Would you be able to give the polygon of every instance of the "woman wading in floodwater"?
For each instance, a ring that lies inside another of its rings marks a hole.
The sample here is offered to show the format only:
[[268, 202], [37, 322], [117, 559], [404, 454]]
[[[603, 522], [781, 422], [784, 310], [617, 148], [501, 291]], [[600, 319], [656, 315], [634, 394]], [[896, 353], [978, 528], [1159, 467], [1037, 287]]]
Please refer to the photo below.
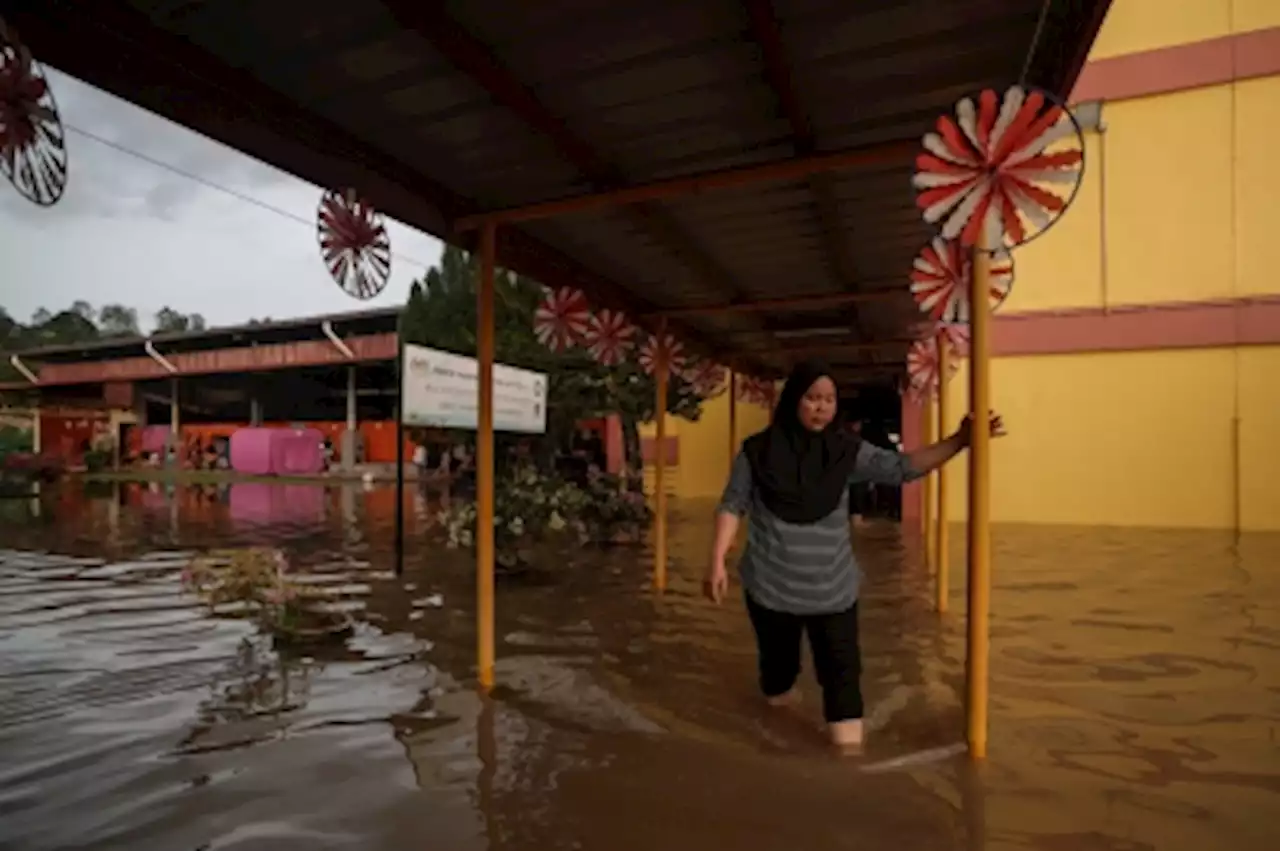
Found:
[[[801, 636], [807, 631], [817, 678], [822, 688], [824, 715], [832, 741], [842, 748], [862, 744], [864, 707], [860, 684], [861, 665], [857, 613], [860, 572], [852, 552], [847, 501], [851, 483], [903, 484], [940, 467], [968, 446], [971, 426], [967, 418], [956, 433], [936, 444], [905, 454], [879, 448], [849, 433], [836, 422], [838, 397], [829, 369], [818, 361], [797, 364], [782, 390], [770, 427], [747, 439], [735, 461], [717, 513], [714, 551], [705, 584], [706, 595], [718, 604], [724, 599], [729, 582], [725, 561], [744, 515], [750, 513], [747, 543], [740, 565], [748, 612], [756, 635], [761, 689], [771, 705], [790, 703], [801, 667]], [[999, 416], [990, 417], [992, 435], [1004, 434]]]

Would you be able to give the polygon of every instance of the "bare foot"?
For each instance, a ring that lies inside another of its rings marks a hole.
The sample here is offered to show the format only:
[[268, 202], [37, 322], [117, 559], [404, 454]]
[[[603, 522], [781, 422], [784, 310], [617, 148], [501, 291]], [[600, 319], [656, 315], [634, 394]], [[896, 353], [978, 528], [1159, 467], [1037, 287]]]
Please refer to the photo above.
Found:
[[828, 724], [828, 732], [833, 745], [842, 752], [848, 754], [856, 754], [861, 752], [863, 744], [863, 719], [849, 719]]
[[766, 697], [766, 701], [769, 706], [779, 708], [792, 707], [801, 703], [801, 694], [797, 689], [793, 688], [788, 691], [780, 695]]

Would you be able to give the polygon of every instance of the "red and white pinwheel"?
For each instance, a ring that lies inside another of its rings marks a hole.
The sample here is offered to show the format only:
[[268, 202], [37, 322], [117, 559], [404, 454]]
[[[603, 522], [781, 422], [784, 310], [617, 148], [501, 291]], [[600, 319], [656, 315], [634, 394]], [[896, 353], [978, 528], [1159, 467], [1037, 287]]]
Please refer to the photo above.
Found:
[[705, 399], [715, 398], [725, 391], [728, 372], [726, 368], [711, 361], [703, 359], [696, 359], [687, 364], [681, 375], [686, 380], [696, 394]]
[[775, 387], [774, 382], [764, 379], [743, 376], [738, 379], [738, 398], [743, 401], [754, 404], [767, 407], [773, 405]]
[[68, 176], [68, 154], [65, 143], [65, 133], [56, 103], [43, 69], [5, 21], [0, 17], [0, 170], [22, 196], [40, 206], [51, 206], [61, 199], [66, 187]]
[[[923, 247], [913, 262], [910, 287], [912, 295], [920, 309], [930, 320], [942, 323], [969, 323], [971, 319], [970, 286], [973, 267], [971, 251], [956, 242], [935, 238]], [[993, 311], [1001, 305], [1010, 293], [1014, 278], [1013, 256], [1001, 248], [992, 255], [989, 271], [988, 309]]]
[[912, 338], [917, 339], [923, 339], [940, 337], [948, 344], [950, 352], [959, 357], [967, 357], [969, 353], [970, 337], [970, 326], [950, 323], [920, 322], [911, 329]]
[[591, 317], [589, 305], [585, 296], [578, 290], [566, 286], [554, 290], [548, 289], [543, 300], [535, 310], [533, 318], [533, 330], [538, 340], [553, 352], [561, 352], [584, 341]]
[[592, 357], [602, 366], [618, 366], [634, 348], [635, 327], [622, 312], [605, 308], [591, 315], [584, 335], [583, 341]]
[[[940, 324], [938, 328], [938, 335], [944, 344], [949, 346], [952, 357], [948, 364], [956, 365], [956, 359], [969, 356], [970, 333], [968, 325], [954, 324]], [[953, 366], [953, 370], [959, 367]]]
[[[912, 343], [907, 355], [907, 373], [910, 392], [918, 398], [932, 398], [939, 388], [940, 371], [938, 337], [931, 336]], [[947, 378], [958, 369], [958, 358], [949, 358]]]
[[389, 238], [382, 215], [360, 197], [354, 189], [347, 189], [340, 193], [331, 189], [325, 192], [319, 204], [317, 215], [317, 235], [323, 259], [331, 275], [340, 288], [356, 299], [368, 300], [382, 292], [389, 280], [391, 269], [391, 252]]
[[649, 335], [641, 346], [638, 357], [639, 364], [645, 373], [652, 376], [656, 375], [659, 364], [660, 355], [665, 354], [667, 370], [674, 374], [680, 374], [684, 367], [685, 359], [683, 345], [670, 334], [665, 334], [660, 338], [655, 335]]
[[917, 156], [913, 183], [917, 191], [917, 203], [927, 222], [938, 227], [942, 237], [989, 251], [1024, 244], [1050, 227], [1074, 199], [1083, 175], [1084, 145], [1082, 130], [1068, 109], [1044, 91], [1014, 85], [1002, 93], [984, 89], [976, 99], [966, 98], [958, 102], [954, 114], [939, 117], [935, 131], [923, 136], [924, 151]]

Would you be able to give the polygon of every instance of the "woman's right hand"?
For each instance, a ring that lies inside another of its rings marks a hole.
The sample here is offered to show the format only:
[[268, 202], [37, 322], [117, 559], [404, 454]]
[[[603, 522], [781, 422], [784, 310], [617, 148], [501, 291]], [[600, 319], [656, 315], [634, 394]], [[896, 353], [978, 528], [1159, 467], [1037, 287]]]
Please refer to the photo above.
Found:
[[714, 603], [719, 604], [723, 601], [727, 594], [728, 588], [728, 573], [723, 559], [714, 559], [704, 579], [703, 588], [704, 595]]

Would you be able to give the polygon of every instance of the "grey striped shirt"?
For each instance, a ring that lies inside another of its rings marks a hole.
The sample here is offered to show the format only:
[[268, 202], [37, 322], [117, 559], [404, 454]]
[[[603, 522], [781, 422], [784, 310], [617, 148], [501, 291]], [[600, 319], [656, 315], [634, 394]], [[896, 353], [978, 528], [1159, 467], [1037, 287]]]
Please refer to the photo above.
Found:
[[[803, 615], [831, 613], [846, 610], [857, 600], [861, 575], [852, 550], [847, 489], [834, 513], [813, 524], [792, 524], [780, 519], [767, 509], [753, 484], [750, 463], [741, 451], [735, 460], [718, 510], [740, 517], [749, 513], [747, 544], [739, 565], [746, 592], [766, 609]], [[909, 467], [906, 456], [862, 441], [849, 485], [873, 483], [897, 486], [920, 476]]]

